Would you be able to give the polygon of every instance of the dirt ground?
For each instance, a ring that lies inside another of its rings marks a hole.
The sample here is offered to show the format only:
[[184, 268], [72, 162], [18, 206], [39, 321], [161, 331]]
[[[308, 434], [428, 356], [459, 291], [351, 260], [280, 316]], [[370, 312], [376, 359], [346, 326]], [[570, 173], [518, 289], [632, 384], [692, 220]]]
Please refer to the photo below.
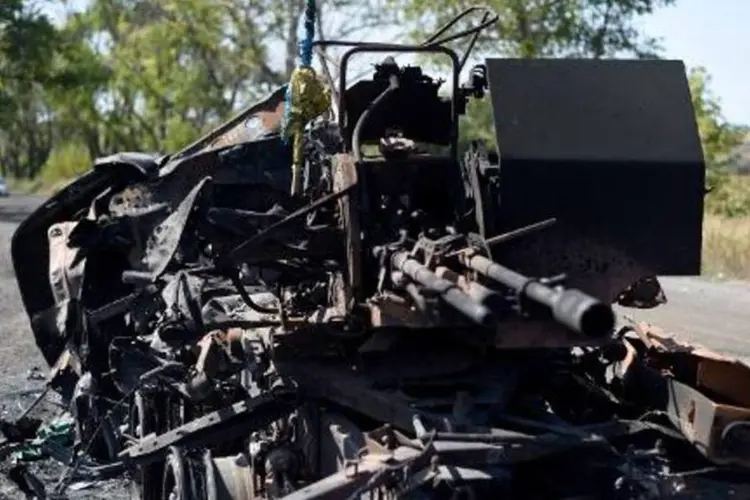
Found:
[[[44, 381], [40, 376], [46, 375], [47, 365], [36, 348], [16, 285], [9, 251], [11, 238], [16, 226], [14, 222], [0, 221], [0, 319], [0, 401], [0, 419], [13, 420], [22, 413], [41, 391]], [[111, 481], [98, 484], [92, 487], [69, 492], [69, 498], [90, 500], [99, 499], [115, 500], [128, 499], [123, 481]], [[51, 461], [33, 463], [29, 469], [47, 484], [55, 484], [65, 468]], [[7, 478], [5, 474], [9, 467], [8, 460], [0, 468], [0, 500], [24, 499], [26, 497]], [[52, 404], [47, 404], [37, 410], [34, 416], [52, 415], [60, 410]], [[83, 487], [86, 483], [78, 483], [73, 488]]]

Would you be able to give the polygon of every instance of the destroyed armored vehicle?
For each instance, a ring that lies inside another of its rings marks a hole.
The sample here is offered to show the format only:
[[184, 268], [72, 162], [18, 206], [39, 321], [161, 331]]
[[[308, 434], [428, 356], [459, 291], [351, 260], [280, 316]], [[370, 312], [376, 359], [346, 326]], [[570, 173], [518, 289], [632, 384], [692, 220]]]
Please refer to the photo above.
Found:
[[[670, 339], [649, 325], [619, 323], [614, 304], [649, 308], [665, 300], [654, 276], [700, 274], [704, 164], [683, 63], [663, 60], [526, 60], [490, 58], [471, 70], [467, 84], [460, 80], [465, 60], [447, 45], [461, 36], [473, 38], [498, 17], [481, 9], [469, 10], [486, 14], [482, 26], [451, 36], [442, 31], [420, 46], [348, 43], [336, 88], [308, 85], [322, 103], [329, 94], [332, 112], [320, 113], [296, 140], [286, 140], [285, 113], [299, 96], [285, 86], [179, 153], [164, 155], [122, 153], [98, 160], [92, 170], [52, 197], [19, 227], [11, 244], [17, 279], [37, 343], [51, 367], [50, 385], [63, 396], [75, 418], [77, 453], [106, 466], [123, 465], [137, 499], [480, 498], [549, 499], [750, 498], [750, 390], [745, 366]], [[486, 99], [492, 106], [497, 148], [474, 142], [459, 148], [459, 123], [470, 99]], [[447, 89], [418, 66], [399, 66], [393, 54], [429, 52], [452, 62]], [[350, 84], [346, 75], [351, 56], [366, 51], [383, 55], [370, 78]]]

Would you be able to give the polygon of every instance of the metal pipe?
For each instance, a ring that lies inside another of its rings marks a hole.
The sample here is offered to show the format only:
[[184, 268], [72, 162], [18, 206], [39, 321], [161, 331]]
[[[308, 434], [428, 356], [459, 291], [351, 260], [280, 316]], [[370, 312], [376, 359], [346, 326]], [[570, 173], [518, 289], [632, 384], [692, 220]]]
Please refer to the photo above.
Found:
[[443, 301], [479, 325], [486, 327], [492, 326], [495, 321], [492, 312], [485, 306], [476, 302], [459, 289], [457, 285], [448, 280], [439, 277], [405, 251], [400, 251], [393, 254], [391, 258], [393, 268], [397, 269], [416, 282], [429, 290], [438, 294]]

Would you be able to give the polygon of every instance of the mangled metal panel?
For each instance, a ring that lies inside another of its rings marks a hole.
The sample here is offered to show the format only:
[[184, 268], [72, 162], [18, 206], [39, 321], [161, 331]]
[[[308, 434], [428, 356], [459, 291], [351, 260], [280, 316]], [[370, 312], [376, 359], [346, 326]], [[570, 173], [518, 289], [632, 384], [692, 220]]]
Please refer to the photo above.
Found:
[[[646, 356], [640, 357], [634, 348], [629, 348], [628, 354], [623, 361], [625, 386], [631, 394], [640, 393], [639, 398], [652, 400], [656, 407], [665, 412], [674, 426], [678, 428], [700, 453], [716, 464], [750, 467], [750, 394], [747, 389], [750, 385], [750, 366], [736, 359], [724, 356], [698, 345], [681, 342], [664, 334], [660, 329], [647, 323], [641, 323], [633, 327], [647, 351]], [[648, 387], [641, 383], [647, 379], [656, 382]]]

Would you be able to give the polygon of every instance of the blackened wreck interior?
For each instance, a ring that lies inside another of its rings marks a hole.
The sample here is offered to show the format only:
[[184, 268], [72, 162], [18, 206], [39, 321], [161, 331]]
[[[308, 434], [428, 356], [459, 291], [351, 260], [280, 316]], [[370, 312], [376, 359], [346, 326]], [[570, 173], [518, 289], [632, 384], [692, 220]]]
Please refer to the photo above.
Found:
[[[389, 498], [632, 499], [750, 497], [746, 468], [750, 465], [750, 368], [714, 353], [670, 340], [649, 324], [618, 325], [611, 304], [653, 308], [666, 300], [654, 275], [699, 273], [704, 167], [683, 65], [677, 61], [488, 60], [472, 69], [467, 83], [458, 81], [465, 59], [448, 48], [440, 33], [421, 46], [357, 44], [350, 51], [384, 53], [371, 78], [349, 85], [342, 76], [336, 118], [323, 112], [304, 129], [301, 165], [282, 125], [286, 93], [283, 88], [181, 152], [164, 156], [124, 152], [98, 160], [91, 171], [52, 197], [20, 226], [13, 239], [13, 265], [37, 343], [51, 367], [50, 386], [62, 395], [74, 419], [75, 457], [86, 457], [89, 469], [120, 471], [131, 479], [135, 499], [361, 498], [376, 495]], [[470, 98], [492, 101], [498, 148], [475, 142], [459, 148], [459, 121]], [[414, 66], [400, 67], [387, 52], [439, 52], [454, 61], [448, 98], [442, 96], [442, 82]], [[498, 17], [477, 7], [469, 12], [486, 14], [482, 27]], [[300, 168], [301, 188], [294, 187], [294, 166]], [[663, 114], [678, 125], [659, 126]]]

